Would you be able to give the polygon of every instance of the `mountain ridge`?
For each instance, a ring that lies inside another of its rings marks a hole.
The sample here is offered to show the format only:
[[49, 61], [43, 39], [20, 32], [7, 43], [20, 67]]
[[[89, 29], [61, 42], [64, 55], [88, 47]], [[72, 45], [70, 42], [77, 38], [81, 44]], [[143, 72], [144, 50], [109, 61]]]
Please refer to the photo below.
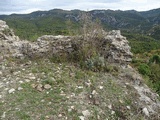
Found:
[[[160, 40], [160, 38], [156, 31], [159, 30], [160, 22], [160, 8], [156, 9], [140, 12], [133, 10], [121, 11], [123, 10], [94, 10], [88, 11], [74, 10], [70, 10], [54, 9], [47, 11], [36, 11], [29, 14], [18, 14], [4, 15], [0, 15], [0, 19], [6, 21], [9, 26], [14, 29], [16, 35], [17, 35], [24, 39], [32, 39], [37, 38], [45, 34], [51, 34], [55, 35], [62, 34], [66, 34], [68, 33], [66, 21], [71, 20], [72, 23], [74, 27], [73, 29], [77, 29], [80, 25], [80, 15], [84, 13], [89, 13], [93, 20], [94, 20], [98, 19], [106, 30], [118, 29], [125, 32], [143, 34], [152, 37], [157, 40]], [[155, 26], [158, 26], [158, 30], [157, 27], [155, 30]]]

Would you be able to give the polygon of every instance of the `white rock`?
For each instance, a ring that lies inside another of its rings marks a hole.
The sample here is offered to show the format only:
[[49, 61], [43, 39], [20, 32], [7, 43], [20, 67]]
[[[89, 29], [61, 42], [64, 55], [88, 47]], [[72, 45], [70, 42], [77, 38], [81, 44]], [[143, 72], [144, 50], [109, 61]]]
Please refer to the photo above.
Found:
[[14, 72], [13, 75], [17, 75], [21, 73], [21, 71], [16, 71], [18, 72]]
[[41, 102], [45, 102], [46, 101], [42, 99]]
[[96, 90], [93, 90], [92, 92], [92, 96], [93, 95], [97, 94]]
[[23, 90], [23, 88], [22, 87], [18, 87], [18, 91]]
[[72, 106], [71, 105], [71, 109], [74, 109], [76, 107]]
[[115, 111], [111, 111], [112, 116], [114, 113], [115, 115]]
[[50, 89], [51, 87], [51, 85], [47, 84], [45, 85], [44, 86], [45, 89]]
[[2, 97], [2, 95], [0, 95], [0, 100]]
[[3, 83], [0, 83], [0, 88], [2, 88], [4, 86]]
[[22, 83], [20, 84], [25, 83], [23, 81], [19, 81], [19, 83]]
[[121, 104], [124, 103], [123, 100], [120, 99], [119, 101]]
[[8, 78], [4, 78], [3, 81], [6, 81], [7, 79]]
[[59, 114], [58, 117], [62, 117], [62, 114]]
[[88, 111], [90, 110], [86, 110], [82, 111], [83, 116], [87, 117], [91, 115], [92, 114]]
[[79, 119], [81, 120], [85, 120], [85, 117], [83, 116], [79, 116]]
[[53, 103], [51, 102], [47, 103], [50, 105]]
[[5, 66], [0, 67], [3, 69], [1, 70], [5, 70]]
[[125, 85], [129, 85], [131, 83], [125, 83]]
[[112, 105], [111, 104], [107, 106], [109, 107], [107, 108], [112, 109]]
[[97, 116], [98, 120], [100, 120], [100, 116], [98, 114]]
[[20, 108], [15, 108], [15, 110], [20, 111]]
[[126, 106], [128, 110], [129, 109], [130, 111], [130, 106]]
[[5, 118], [6, 114], [5, 116], [6, 112], [3, 112], [3, 116], [2, 114], [1, 118]]
[[3, 56], [0, 56], [0, 61], [3, 61], [4, 57], [3, 59]]
[[89, 81], [84, 83], [89, 87], [90, 87], [92, 83], [90, 82], [92, 81], [88, 80]]
[[149, 112], [147, 108], [146, 107], [142, 109], [142, 111], [145, 115], [149, 117]]
[[77, 86], [78, 89], [83, 89], [83, 86]]
[[73, 109], [68, 109], [68, 112], [71, 112], [72, 110]]
[[15, 89], [13, 88], [9, 90], [8, 93], [10, 94], [15, 92]]
[[75, 93], [73, 93], [69, 96], [71, 97], [75, 97]]
[[45, 116], [46, 120], [47, 119], [51, 118], [49, 116]]
[[103, 86], [98, 86], [100, 87], [98, 88], [102, 90], [103, 88]]
[[93, 94], [92, 96], [90, 93], [89, 98], [93, 98]]
[[34, 74], [33, 73], [29, 73], [29, 76], [33, 76]]
[[26, 79], [25, 82], [30, 82], [30, 80], [28, 79]]
[[31, 80], [35, 80], [37, 78], [33, 76], [28, 78]]
[[0, 75], [2, 75], [2, 71], [0, 71]]

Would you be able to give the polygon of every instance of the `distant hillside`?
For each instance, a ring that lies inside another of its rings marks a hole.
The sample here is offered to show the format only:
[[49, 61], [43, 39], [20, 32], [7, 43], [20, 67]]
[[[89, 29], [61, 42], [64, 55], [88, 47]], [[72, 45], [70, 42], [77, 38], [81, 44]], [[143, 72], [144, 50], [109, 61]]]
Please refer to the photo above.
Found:
[[[80, 19], [80, 14], [86, 11], [74, 10], [69, 11], [58, 9], [52, 9], [54, 10], [46, 11], [38, 11], [28, 14], [20, 14], [4, 15], [0, 15], [0, 19], [5, 20], [9, 26], [14, 29], [15, 33], [19, 36], [24, 39], [35, 39], [39, 36], [46, 34], [68, 34], [67, 26], [66, 22], [67, 20], [71, 20], [72, 24], [72, 29], [77, 29], [80, 25], [79, 21]], [[109, 10], [93, 10], [88, 13], [92, 16], [93, 20], [99, 19], [101, 22], [104, 28], [108, 30], [113, 29], [119, 29], [125, 32], [138, 33], [147, 35], [151, 35], [151, 37], [156, 38], [154, 39], [160, 40], [159, 34], [160, 33], [155, 31], [155, 26], [160, 25], [160, 8], [148, 11], [140, 12], [133, 10], [126, 11], [116, 10], [117, 11]]]

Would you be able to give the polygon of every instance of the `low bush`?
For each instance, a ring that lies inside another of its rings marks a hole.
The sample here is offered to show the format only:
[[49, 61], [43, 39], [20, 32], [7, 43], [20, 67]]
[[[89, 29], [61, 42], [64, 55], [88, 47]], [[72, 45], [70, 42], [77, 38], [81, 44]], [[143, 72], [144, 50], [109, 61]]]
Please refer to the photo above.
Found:
[[149, 63], [152, 64], [150, 63], [160, 64], [160, 56], [158, 55], [154, 55], [150, 58]]
[[140, 64], [140, 67], [139, 65], [138, 70], [141, 74], [146, 75], [150, 75], [151, 74], [150, 67], [146, 64]]

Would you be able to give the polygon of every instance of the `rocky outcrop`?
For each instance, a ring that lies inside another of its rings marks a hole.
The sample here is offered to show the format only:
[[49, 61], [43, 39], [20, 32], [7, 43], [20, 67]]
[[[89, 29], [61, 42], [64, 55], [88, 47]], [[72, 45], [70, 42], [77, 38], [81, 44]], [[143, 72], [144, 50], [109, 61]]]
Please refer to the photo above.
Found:
[[133, 55], [130, 51], [131, 48], [130, 47], [126, 38], [122, 36], [119, 30], [114, 30], [110, 32], [109, 32], [107, 36], [105, 37], [106, 45], [108, 45], [108, 49], [106, 46], [107, 49], [105, 51], [105, 57], [108, 61], [109, 62], [115, 63], [116, 62], [121, 63], [130, 62], [132, 61], [132, 57]]
[[5, 56], [11, 56], [9, 55], [16, 56], [23, 56], [21, 53], [20, 49], [19, 51], [19, 46], [21, 46], [21, 43], [18, 42], [20, 41], [18, 36], [15, 36], [13, 31], [10, 29], [8, 25], [7, 26], [5, 21], [0, 20], [0, 53], [2, 57], [2, 55]]
[[[32, 58], [37, 57], [42, 57], [58, 55], [64, 54], [69, 55], [76, 50], [74, 45], [81, 46], [81, 42], [86, 43], [89, 42], [81, 37], [61, 36], [59, 36], [45, 35], [41, 37], [38, 38], [36, 42], [32, 42], [21, 40], [16, 36], [14, 35], [13, 31], [9, 29], [8, 25], [3, 21], [0, 21], [0, 31], [1, 39], [0, 43], [1, 47], [0, 49], [4, 52], [3, 54], [7, 55], [11, 55], [11, 56], [23, 58], [27, 56]], [[115, 63], [126, 63], [130, 62], [132, 57], [132, 53], [130, 51], [130, 47], [126, 38], [121, 35], [119, 30], [114, 30], [106, 34], [102, 41], [98, 41], [98, 42], [102, 42], [97, 44], [100, 49], [101, 56], [103, 56], [108, 62]], [[93, 41], [95, 40], [97, 39], [93, 39]]]
[[[159, 119], [159, 117], [155, 118], [154, 117], [154, 116], [158, 114], [160, 110], [160, 101], [156, 98], [159, 98], [159, 95], [153, 92], [143, 81], [144, 81], [140, 74], [136, 71], [135, 70], [134, 68], [130, 67], [123, 69], [123, 71], [119, 76], [120, 81], [123, 83], [125, 81], [126, 81], [126, 85], [131, 87], [132, 89], [133, 87], [136, 94], [133, 95], [136, 95], [131, 97], [135, 98], [133, 97], [137, 96], [137, 102], [135, 102], [135, 105], [138, 106], [142, 113], [148, 117], [151, 117], [152, 115], [152, 118], [149, 119], [155, 119], [155, 120]], [[129, 88], [128, 92], [132, 91]]]

